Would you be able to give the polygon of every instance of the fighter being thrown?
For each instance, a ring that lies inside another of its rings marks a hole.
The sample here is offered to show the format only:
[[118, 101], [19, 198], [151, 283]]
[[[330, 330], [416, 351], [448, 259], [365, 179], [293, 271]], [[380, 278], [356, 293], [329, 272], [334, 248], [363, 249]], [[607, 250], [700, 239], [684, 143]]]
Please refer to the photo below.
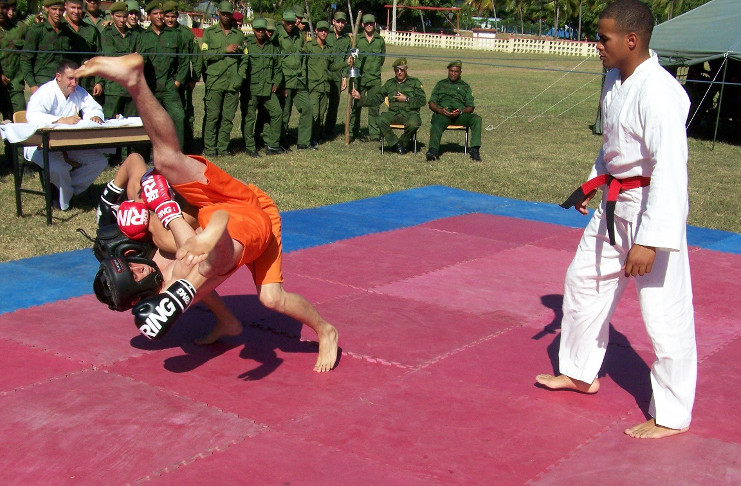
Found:
[[[319, 350], [314, 372], [330, 371], [337, 361], [338, 334], [336, 329], [322, 318], [313, 306], [302, 296], [283, 290], [281, 267], [280, 217], [272, 200], [256, 186], [236, 180], [204, 158], [186, 156], [180, 150], [173, 122], [147, 86], [143, 71], [143, 58], [137, 53], [118, 57], [95, 57], [85, 62], [75, 73], [76, 77], [100, 76], [123, 85], [132, 96], [152, 144], [155, 172], [146, 175], [142, 182], [145, 205], [155, 212], [165, 227], [172, 232], [178, 251], [171, 271], [163, 273], [166, 277], [162, 293], [140, 301], [133, 309], [137, 326], [151, 337], [158, 332], [164, 318], [164, 333], [187, 307], [212, 291], [242, 264], [249, 266], [255, 280], [259, 300], [266, 307], [289, 316], [309, 326], [318, 334]], [[182, 217], [179, 205], [171, 199], [168, 182], [192, 205], [199, 209], [199, 224], [205, 230], [197, 235]], [[221, 322], [200, 342], [209, 344], [223, 337], [241, 334], [242, 326], [236, 321]], [[168, 316], [163, 316], [160, 309], [172, 304], [174, 299], [180, 309]]]

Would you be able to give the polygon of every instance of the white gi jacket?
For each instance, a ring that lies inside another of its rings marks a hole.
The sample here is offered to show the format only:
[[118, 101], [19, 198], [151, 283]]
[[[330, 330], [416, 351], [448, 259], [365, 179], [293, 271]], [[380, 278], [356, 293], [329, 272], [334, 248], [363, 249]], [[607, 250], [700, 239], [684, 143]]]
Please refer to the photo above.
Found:
[[603, 117], [603, 144], [589, 178], [606, 173], [620, 179], [635, 176], [651, 177], [650, 186], [621, 192], [617, 200], [615, 216], [630, 222], [638, 222], [635, 243], [675, 251], [679, 249], [685, 229], [688, 212], [688, 180], [687, 167], [688, 151], [684, 126], [690, 106], [689, 98], [680, 84], [659, 63], [653, 51], [652, 56], [636, 68], [623, 85], [619, 69], [613, 69], [607, 74], [601, 101]]

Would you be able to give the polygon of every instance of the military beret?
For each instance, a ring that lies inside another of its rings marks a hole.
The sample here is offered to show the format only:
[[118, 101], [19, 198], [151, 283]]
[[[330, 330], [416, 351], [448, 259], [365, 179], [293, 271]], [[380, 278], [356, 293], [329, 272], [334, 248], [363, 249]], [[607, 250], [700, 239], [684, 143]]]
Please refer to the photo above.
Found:
[[234, 12], [233, 15], [233, 19], [236, 20], [243, 20], [244, 15], [240, 12]]
[[228, 1], [224, 0], [219, 3], [218, 7], [218, 11], [221, 13], [233, 13], [233, 7], [230, 1]]
[[112, 4], [110, 8], [110, 12], [112, 13], [119, 12], [128, 12], [128, 6], [126, 2], [121, 1], [117, 1]]
[[316, 23], [316, 30], [319, 30], [324, 29], [329, 30], [330, 28], [329, 23], [323, 20]]
[[276, 23], [274, 19], [272, 18], [267, 18], [266, 20], [267, 30], [270, 31], [275, 31], [276, 29]]
[[295, 22], [297, 18], [295, 12], [291, 10], [287, 10], [283, 12], [282, 18], [284, 21], [291, 22]]
[[165, 13], [172, 12], [177, 12], [178, 10], [178, 3], [175, 1], [168, 1], [164, 3], [163, 2], [162, 8]]
[[448, 70], [449, 69], [452, 67], [455, 67], [462, 68], [462, 63], [460, 60], [456, 60], [451, 62], [447, 65]]
[[148, 14], [154, 10], [157, 9], [162, 9], [162, 4], [161, 0], [153, 0], [146, 5], [145, 10]]
[[45, 7], [47, 7], [59, 5], [63, 5], [65, 1], [61, 0], [44, 0], [43, 5]]
[[127, 3], [128, 11], [130, 12], [135, 11], [139, 13], [140, 13], [140, 7], [137, 1], [128, 1]]
[[370, 14], [364, 14], [362, 18], [362, 23], [366, 24], [371, 23], [375, 23], [376, 21], [374, 15]]
[[334, 13], [334, 20], [340, 20], [347, 21], [347, 17], [345, 13], [340, 11]]
[[394, 68], [399, 67], [407, 67], [407, 59], [405, 58], [398, 58], [394, 61], [393, 66]]
[[252, 23], [252, 27], [254, 30], [259, 29], [267, 29], [267, 23], [265, 19], [263, 18], [255, 18]]

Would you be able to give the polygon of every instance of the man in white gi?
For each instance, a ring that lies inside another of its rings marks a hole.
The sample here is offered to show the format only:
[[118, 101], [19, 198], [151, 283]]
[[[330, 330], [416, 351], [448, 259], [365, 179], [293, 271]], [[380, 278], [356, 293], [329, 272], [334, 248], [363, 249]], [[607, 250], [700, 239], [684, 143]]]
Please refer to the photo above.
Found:
[[589, 182], [580, 187], [563, 205], [587, 214], [586, 206], [602, 183], [608, 185], [602, 203], [588, 224], [566, 276], [559, 358], [560, 375], [537, 375], [536, 382], [550, 389], [569, 389], [594, 394], [600, 387], [597, 377], [607, 348], [610, 319], [630, 278], [634, 276], [642, 314], [656, 357], [651, 369], [652, 398], [649, 409], [651, 419], [624, 431], [633, 438], [660, 438], [688, 431], [694, 401], [697, 371], [697, 362], [692, 295], [686, 238], [688, 207], [687, 145], [685, 123], [689, 107], [688, 97], [678, 82], [658, 64], [657, 58], [648, 48], [654, 20], [648, 7], [637, 0], [618, 0], [605, 8], [599, 19], [597, 48], [604, 66], [610, 70], [606, 78], [601, 103], [604, 120], [603, 145], [592, 170]]
[[[78, 66], [74, 61], [64, 60], [58, 65], [54, 79], [43, 84], [29, 99], [26, 111], [27, 122], [36, 125], [48, 125], [56, 123], [75, 125], [83, 119], [102, 124], [104, 116], [102, 108], [87, 91], [78, 85], [74, 73]], [[72, 150], [61, 152], [49, 152], [50, 181], [59, 189], [59, 205], [62, 210], [67, 210], [73, 196], [84, 192], [107, 166], [107, 161], [102, 150]], [[35, 147], [25, 147], [24, 158], [43, 167], [43, 151]]]

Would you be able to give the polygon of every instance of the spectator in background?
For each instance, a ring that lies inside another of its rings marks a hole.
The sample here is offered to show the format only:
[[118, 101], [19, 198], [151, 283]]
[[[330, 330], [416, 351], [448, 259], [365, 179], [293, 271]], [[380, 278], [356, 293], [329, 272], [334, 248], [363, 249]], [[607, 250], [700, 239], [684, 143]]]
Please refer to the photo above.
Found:
[[[362, 20], [363, 34], [359, 36], [356, 45], [360, 54], [354, 65], [361, 71], [361, 77], [357, 91], [362, 95], [367, 95], [371, 89], [381, 87], [381, 69], [384, 63], [386, 50], [385, 41], [376, 30], [376, 24], [375, 17], [371, 14], [364, 14]], [[379, 141], [381, 135], [378, 125], [379, 107], [376, 105], [368, 107], [368, 141]], [[352, 139], [358, 138], [360, 129], [361, 106], [357, 102], [352, 109], [350, 125]]]

